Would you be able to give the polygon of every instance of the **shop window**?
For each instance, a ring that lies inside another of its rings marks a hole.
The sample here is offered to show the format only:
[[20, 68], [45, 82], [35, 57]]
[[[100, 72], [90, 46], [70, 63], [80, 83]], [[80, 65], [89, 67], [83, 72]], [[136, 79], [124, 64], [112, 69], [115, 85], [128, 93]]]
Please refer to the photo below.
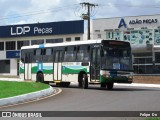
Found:
[[135, 58], [136, 57], [152, 57], [152, 53], [150, 52], [147, 52], [143, 53], [135, 53], [133, 54]]
[[0, 73], [10, 73], [10, 60], [0, 60], [0, 67], [1, 65], [0, 69]]
[[157, 74], [159, 74], [160, 72], [160, 65], [156, 65], [154, 69], [154, 73]]
[[153, 62], [152, 58], [146, 58], [145, 61], [146, 64], [150, 63], [154, 63]]
[[[106, 39], [111, 40], [120, 40], [122, 34], [120, 33], [122, 32], [116, 31], [107, 31], [106, 34]], [[100, 37], [100, 36], [99, 35], [99, 37]]]
[[106, 39], [110, 39], [109, 40], [113, 39], [113, 34], [114, 36], [113, 32], [108, 32], [110, 31], [106, 32]]
[[152, 43], [153, 38], [152, 31], [153, 30], [133, 30], [129, 31], [125, 31], [124, 33], [124, 37], [123, 37], [125, 41], [127, 41], [131, 43], [132, 44], [141, 44]]
[[153, 65], [137, 65], [135, 66], [134, 67], [134, 73], [137, 74], [154, 74], [154, 72]]
[[16, 42], [14, 41], [10, 41], [6, 42], [6, 50], [15, 50], [16, 46], [15, 48]]
[[20, 50], [22, 46], [29, 46], [29, 40], [25, 41], [17, 41], [17, 50]]
[[0, 42], [0, 51], [3, 51], [4, 49], [4, 42]]
[[75, 37], [75, 41], [80, 41], [80, 37]]
[[156, 52], [155, 55], [155, 63], [160, 63], [160, 53], [158, 52]]
[[46, 39], [46, 43], [62, 43], [63, 42], [63, 38], [59, 38], [55, 39]]
[[152, 65], [152, 58], [135, 58], [134, 63], [135, 64], [146, 64], [151, 63]]
[[154, 33], [155, 31], [155, 39], [154, 43], [156, 44], [160, 44], [160, 29], [155, 29]]
[[153, 65], [146, 65], [145, 68], [145, 74], [154, 74]]
[[31, 40], [31, 45], [35, 45], [44, 44], [44, 40]]
[[66, 42], [70, 42], [71, 40], [71, 38], [66, 38]]

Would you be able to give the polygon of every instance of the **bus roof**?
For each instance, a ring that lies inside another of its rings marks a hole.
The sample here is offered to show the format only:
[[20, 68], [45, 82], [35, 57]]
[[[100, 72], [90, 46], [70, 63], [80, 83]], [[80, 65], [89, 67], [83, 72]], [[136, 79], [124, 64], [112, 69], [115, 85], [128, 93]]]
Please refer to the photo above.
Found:
[[42, 44], [38, 45], [26, 46], [21, 47], [21, 49], [27, 49], [42, 48], [51, 47], [66, 46], [77, 45], [81, 45], [85, 44], [83, 45], [88, 44], [101, 43], [102, 39], [98, 39], [96, 40], [92, 40], [78, 41], [69, 42], [57, 43], [50, 43]]

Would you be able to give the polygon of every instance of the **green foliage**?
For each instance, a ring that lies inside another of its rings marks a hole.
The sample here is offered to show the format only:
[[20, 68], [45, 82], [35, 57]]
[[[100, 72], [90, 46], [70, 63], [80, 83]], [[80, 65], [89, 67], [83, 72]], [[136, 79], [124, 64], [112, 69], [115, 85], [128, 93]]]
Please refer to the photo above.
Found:
[[49, 88], [49, 85], [41, 83], [31, 82], [22, 82], [6, 81], [0, 81], [0, 98], [4, 98], [11, 97], [24, 94], [37, 91]]
[[160, 118], [158, 117], [154, 117], [156, 118], [147, 118], [144, 120], [160, 120]]

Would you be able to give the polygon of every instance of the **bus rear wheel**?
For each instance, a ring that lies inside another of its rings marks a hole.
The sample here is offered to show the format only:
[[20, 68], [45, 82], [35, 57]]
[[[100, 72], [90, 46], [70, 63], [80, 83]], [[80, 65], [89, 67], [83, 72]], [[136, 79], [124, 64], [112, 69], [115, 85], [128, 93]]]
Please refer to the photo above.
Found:
[[89, 88], [88, 87], [88, 79], [86, 74], [83, 74], [82, 81], [82, 87], [85, 89]]
[[113, 89], [113, 87], [114, 83], [108, 83], [106, 84], [107, 86], [108, 91], [109, 90]]
[[44, 78], [43, 73], [38, 73], [36, 78], [36, 82], [39, 82], [44, 83]]

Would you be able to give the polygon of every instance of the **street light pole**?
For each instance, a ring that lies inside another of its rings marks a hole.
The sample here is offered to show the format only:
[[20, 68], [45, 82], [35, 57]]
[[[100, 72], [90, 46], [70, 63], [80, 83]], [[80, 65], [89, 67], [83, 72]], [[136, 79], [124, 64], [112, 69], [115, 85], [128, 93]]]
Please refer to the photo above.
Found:
[[86, 7], [87, 5], [88, 13], [86, 14], [82, 14], [82, 16], [84, 20], [88, 20], [88, 32], [87, 39], [90, 40], [91, 39], [90, 36], [90, 7], [94, 7], [99, 5], [88, 3], [82, 2], [84, 3], [79, 3], [83, 6], [81, 7], [85, 6]]
[[90, 39], [90, 5], [88, 5], [88, 37], [87, 37], [89, 41]]

